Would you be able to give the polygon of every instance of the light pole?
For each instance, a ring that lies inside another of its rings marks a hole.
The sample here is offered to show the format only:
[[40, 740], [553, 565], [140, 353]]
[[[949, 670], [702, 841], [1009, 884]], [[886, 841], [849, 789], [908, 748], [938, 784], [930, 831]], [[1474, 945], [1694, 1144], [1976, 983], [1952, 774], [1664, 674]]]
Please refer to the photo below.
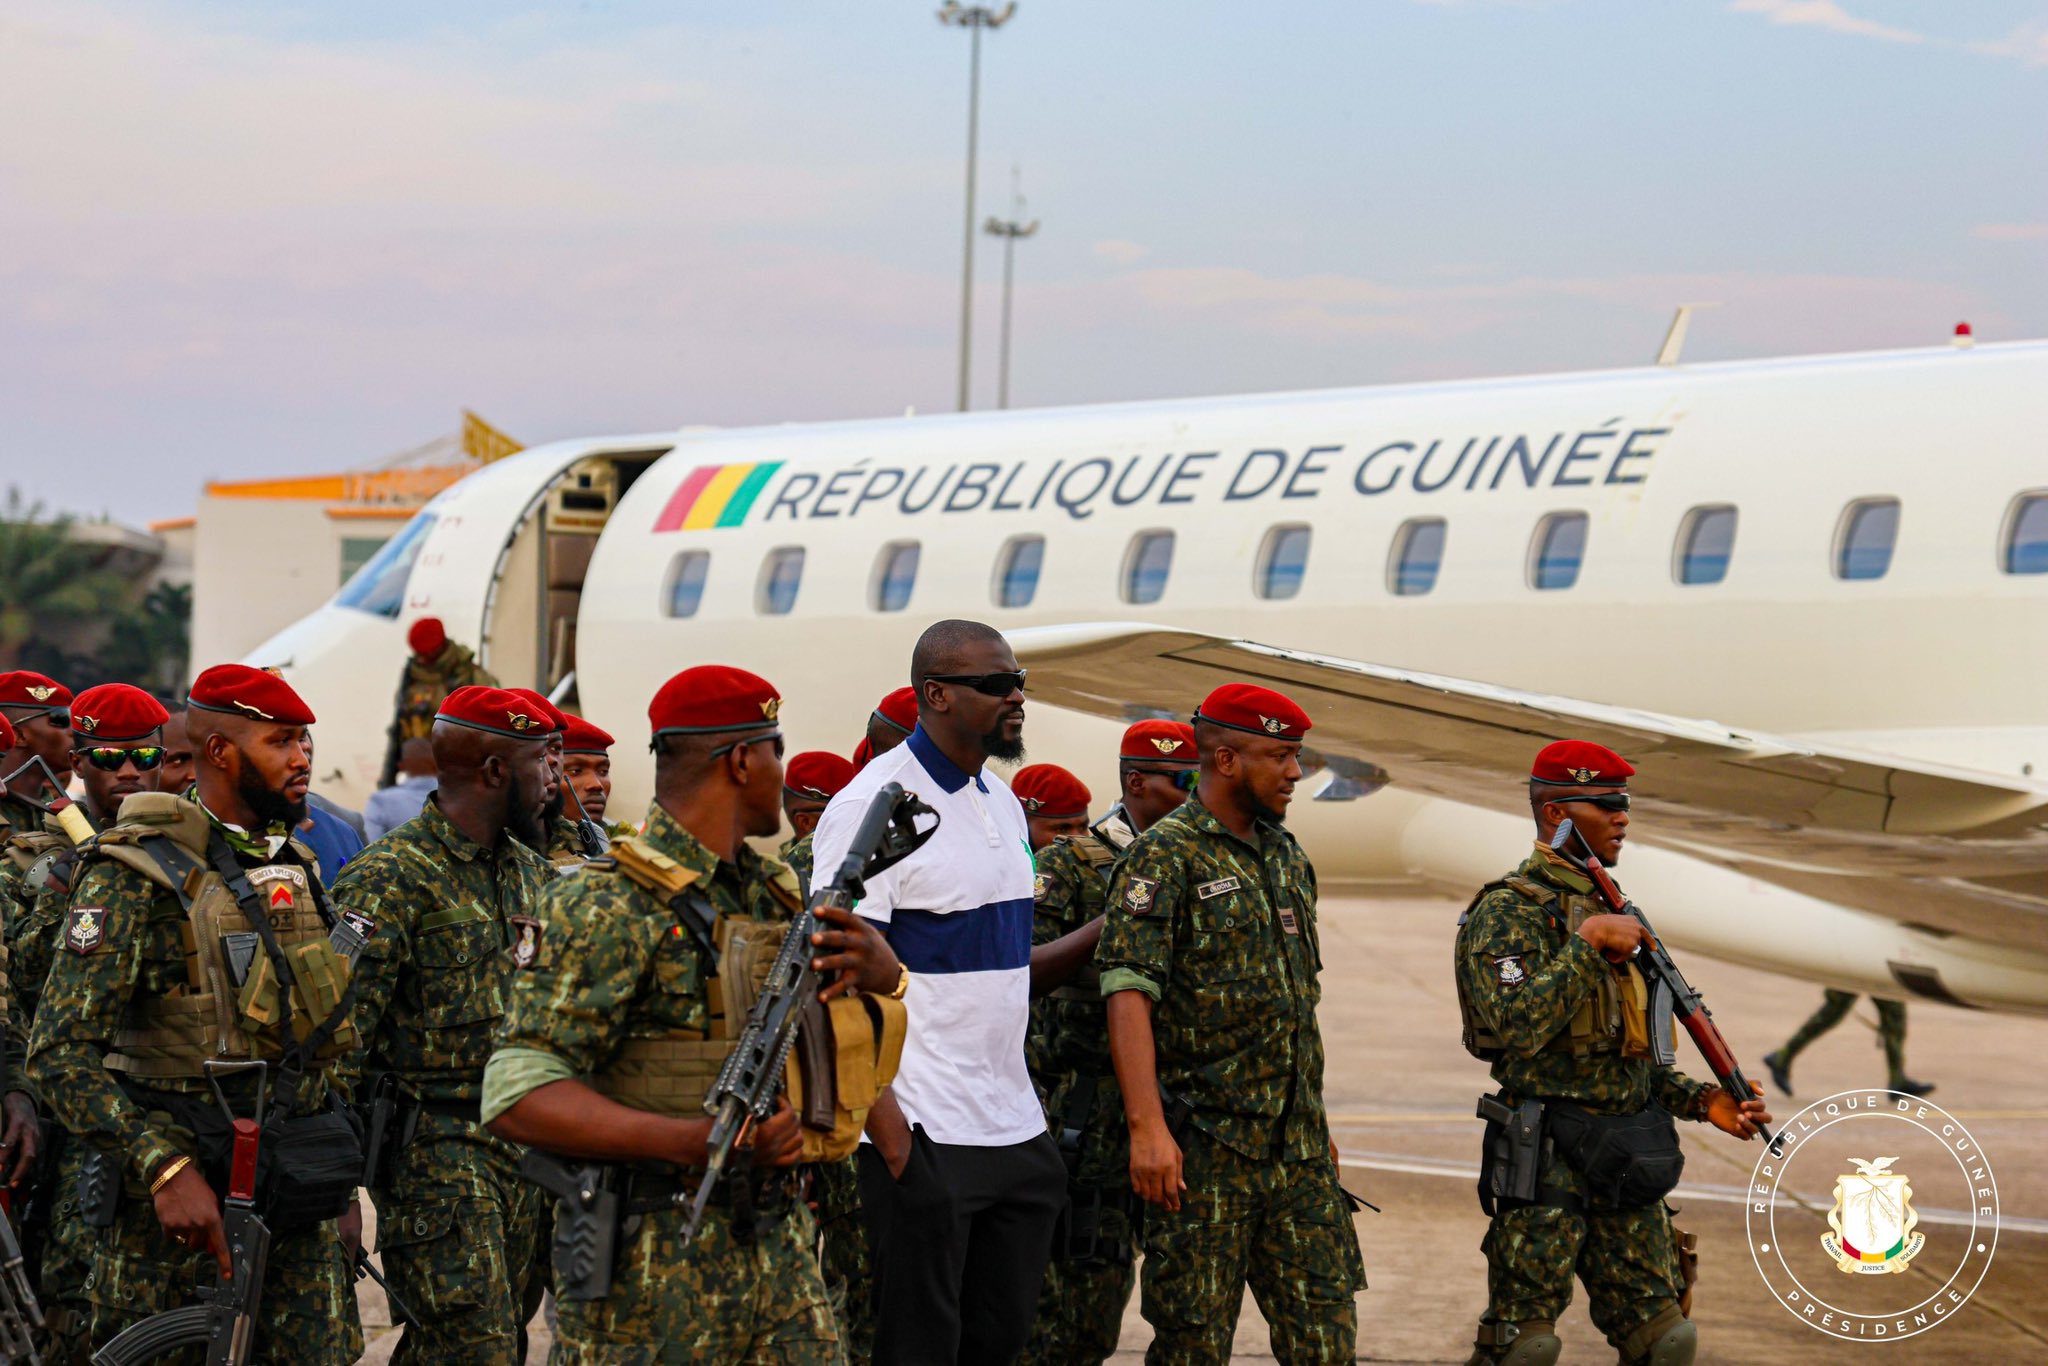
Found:
[[1013, 168], [1013, 193], [1012, 218], [1006, 220], [991, 216], [984, 225], [984, 232], [1004, 239], [1004, 256], [998, 401], [998, 409], [1007, 409], [1009, 392], [1014, 247], [1017, 241], [1035, 234], [1040, 225], [1038, 220], [1023, 221], [1025, 201], [1017, 184], [1017, 173]]
[[956, 408], [963, 412], [969, 409], [970, 360], [974, 241], [975, 235], [975, 188], [977, 156], [979, 71], [982, 29], [997, 29], [1012, 17], [1017, 7], [1013, 0], [996, 10], [981, 5], [963, 6], [956, 0], [947, 0], [937, 13], [940, 22], [970, 29], [971, 41], [963, 271]]

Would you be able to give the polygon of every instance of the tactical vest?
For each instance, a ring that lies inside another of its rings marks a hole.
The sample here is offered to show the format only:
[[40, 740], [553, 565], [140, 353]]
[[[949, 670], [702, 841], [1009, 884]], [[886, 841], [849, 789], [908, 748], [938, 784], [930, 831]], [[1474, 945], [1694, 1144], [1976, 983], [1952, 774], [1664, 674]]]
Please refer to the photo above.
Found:
[[[1117, 861], [1118, 851], [1109, 844], [1099, 828], [1093, 828], [1089, 838], [1075, 838], [1068, 841], [1088, 866], [1091, 873], [1107, 880], [1111, 869]], [[1103, 1000], [1100, 990], [1100, 972], [1091, 958], [1068, 982], [1050, 993], [1051, 999], [1101, 1004]]]
[[[186, 915], [181, 928], [186, 981], [163, 995], [136, 997], [104, 1063], [108, 1068], [145, 1082], [164, 1079], [203, 1080], [206, 1060], [283, 1060], [289, 1051], [304, 1051], [312, 1062], [328, 1063], [355, 1048], [359, 1038], [344, 1002], [352, 1004], [349, 963], [328, 940], [331, 926], [316, 879], [312, 852], [293, 842], [299, 863], [275, 863], [243, 871], [249, 895], [240, 901], [208, 857], [212, 827], [202, 807], [171, 794], [146, 792], [124, 800], [120, 824], [98, 836], [85, 853], [120, 863], [177, 895]], [[280, 983], [280, 974], [255, 920], [258, 916], [283, 956], [287, 981]], [[288, 1000], [293, 1044], [311, 1048], [290, 1050], [282, 1035]]]
[[[1539, 1052], [1567, 1052], [1575, 1056], [1618, 1054], [1632, 1058], [1649, 1057], [1648, 986], [1634, 962], [1599, 974], [1595, 991], [1580, 1004], [1565, 1029], [1549, 1038]], [[1605, 913], [1605, 909], [1592, 895], [1566, 895], [1516, 873], [1484, 886], [1457, 921], [1461, 930], [1481, 899], [1504, 888], [1544, 908], [1553, 930], [1568, 938], [1588, 916]], [[1496, 1061], [1507, 1052], [1505, 1045], [1478, 1013], [1467, 989], [1463, 972], [1454, 973], [1463, 1027], [1462, 1042], [1469, 1053], [1486, 1062]]]
[[[714, 922], [716, 970], [705, 985], [710, 1010], [706, 1033], [678, 1028], [658, 1037], [627, 1039], [604, 1070], [589, 1079], [594, 1089], [623, 1105], [669, 1116], [702, 1117], [706, 1100], [788, 932], [788, 924], [719, 917]], [[901, 1001], [869, 996], [838, 997], [827, 1006], [836, 1089], [835, 1125], [828, 1134], [804, 1127], [802, 1161], [826, 1161], [854, 1152], [870, 1106], [897, 1070], [908, 1021]], [[642, 836], [614, 843], [610, 857], [586, 865], [585, 877], [617, 872], [656, 896], [681, 918], [680, 901], [690, 896], [701, 875], [675, 862]], [[793, 876], [785, 869], [768, 885], [777, 899], [794, 914], [803, 908]], [[802, 1076], [793, 1054], [784, 1076], [792, 1107], [802, 1109]]]

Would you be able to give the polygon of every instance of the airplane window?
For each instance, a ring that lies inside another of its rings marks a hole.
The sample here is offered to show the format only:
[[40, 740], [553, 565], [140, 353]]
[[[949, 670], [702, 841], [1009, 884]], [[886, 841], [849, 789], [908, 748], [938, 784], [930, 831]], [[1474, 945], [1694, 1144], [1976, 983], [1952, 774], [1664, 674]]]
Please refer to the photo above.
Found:
[[403, 605], [409, 577], [422, 545], [438, 519], [432, 514], [421, 512], [413, 517], [399, 533], [386, 543], [338, 591], [334, 600], [337, 605], [396, 619]]
[[1000, 557], [996, 587], [996, 602], [997, 606], [1019, 608], [1029, 606], [1034, 598], [1042, 567], [1045, 544], [1043, 536], [1029, 535], [1011, 538]]
[[801, 583], [805, 554], [803, 547], [784, 547], [770, 551], [763, 564], [757, 596], [757, 610], [764, 614], [776, 615], [787, 614], [792, 610]]
[[1587, 514], [1580, 512], [1552, 513], [1541, 520], [1532, 538], [1527, 575], [1529, 586], [1539, 590], [1559, 590], [1572, 588], [1579, 576], [1585, 549], [1589, 520]]
[[1278, 526], [1269, 531], [1260, 557], [1257, 590], [1260, 597], [1268, 599], [1290, 599], [1298, 593], [1303, 579], [1312, 536], [1311, 529], [1304, 524]]
[[676, 555], [670, 568], [666, 598], [666, 614], [671, 617], [689, 617], [696, 614], [701, 601], [708, 569], [709, 552], [701, 550], [686, 550]]
[[1389, 562], [1388, 579], [1389, 591], [1396, 595], [1409, 596], [1426, 594], [1434, 588], [1443, 555], [1447, 528], [1442, 518], [1410, 519], [1398, 529]]
[[1874, 498], [1851, 502], [1844, 511], [1835, 554], [1835, 576], [1845, 580], [1875, 580], [1885, 576], [1892, 560], [1900, 514], [1900, 503], [1894, 498]]
[[1163, 594], [1170, 571], [1175, 537], [1172, 531], [1151, 531], [1139, 533], [1133, 540], [1126, 558], [1123, 589], [1124, 601], [1135, 604], [1144, 604], [1158, 601]]
[[2048, 493], [2024, 494], [2017, 500], [2009, 517], [2002, 560], [2004, 572], [2011, 574], [2048, 574]]
[[872, 605], [878, 610], [888, 612], [899, 611], [907, 607], [916, 579], [920, 557], [920, 547], [918, 542], [898, 542], [885, 546], [877, 560], [875, 579], [871, 595]]
[[1738, 519], [1738, 509], [1729, 505], [1706, 505], [1690, 509], [1681, 525], [1676, 543], [1675, 580], [1682, 585], [1707, 585], [1721, 582], [1726, 576], [1732, 553]]

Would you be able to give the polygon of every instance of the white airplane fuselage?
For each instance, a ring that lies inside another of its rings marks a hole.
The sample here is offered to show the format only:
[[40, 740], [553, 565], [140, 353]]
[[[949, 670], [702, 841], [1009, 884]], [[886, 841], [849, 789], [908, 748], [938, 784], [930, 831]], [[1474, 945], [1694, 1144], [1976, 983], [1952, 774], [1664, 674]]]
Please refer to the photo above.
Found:
[[[2027, 495], [2048, 493], [2048, 344], [2024, 344], [1105, 407], [824, 424], [561, 443], [487, 467], [430, 504], [404, 589], [393, 616], [332, 604], [255, 651], [253, 663], [283, 663], [321, 717], [321, 773], [336, 794], [359, 799], [373, 776], [410, 620], [436, 614], [512, 685], [552, 685], [572, 620], [579, 708], [617, 736], [615, 814], [638, 812], [650, 792], [644, 705], [661, 680], [692, 662], [738, 663], [776, 681], [792, 747], [850, 751], [876, 698], [906, 681], [911, 642], [933, 619], [962, 615], [1009, 629], [1097, 621], [1144, 621], [1911, 756], [2008, 776], [2048, 772], [2046, 574], [2008, 572], [2006, 540], [2035, 526]], [[1623, 874], [1678, 944], [1851, 987], [1900, 994], [1896, 963], [1930, 965], [1947, 995], [1998, 1008], [2048, 1011], [2048, 919], [2037, 942], [2002, 946], [1796, 895], [1666, 849], [1639, 823]], [[1527, 825], [1394, 789], [1351, 802], [1297, 800], [1290, 815], [1328, 887], [1475, 886], [1521, 858]], [[1116, 725], [1040, 707], [1026, 722], [1032, 756], [1074, 769], [1105, 805], [1114, 798]], [[1734, 537], [1719, 581], [1681, 583], [1681, 533], [1708, 508], [1734, 508]], [[1547, 517], [1585, 514], [1582, 561], [1570, 586], [1538, 588], [1536, 533]], [[1394, 556], [1415, 519], [1442, 520], [1441, 561], [1427, 592], [1396, 594]], [[1260, 595], [1280, 528], [1306, 528], [1307, 555], [1291, 597]], [[1042, 564], [1028, 605], [1000, 606], [1006, 547], [1042, 536]], [[1855, 508], [1894, 499], [1896, 535], [1881, 575], [1844, 578], [1874, 567], [1875, 532], [1844, 547]], [[1174, 537], [1162, 589], [1148, 602], [1130, 594], [1136, 538], [1160, 531]], [[561, 492], [608, 465], [631, 487], [579, 514]], [[801, 574], [783, 612], [769, 561], [801, 549]], [[917, 566], [906, 599], [884, 571], [914, 542]], [[672, 615], [677, 575], [694, 584], [702, 586], [688, 615]], [[583, 536], [588, 566], [551, 543]]]

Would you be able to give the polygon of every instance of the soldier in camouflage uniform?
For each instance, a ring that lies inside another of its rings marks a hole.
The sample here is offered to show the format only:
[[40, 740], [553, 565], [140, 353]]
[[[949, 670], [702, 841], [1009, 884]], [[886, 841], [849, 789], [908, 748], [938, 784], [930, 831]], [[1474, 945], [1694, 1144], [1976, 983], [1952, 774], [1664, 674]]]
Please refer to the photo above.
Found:
[[[688, 1214], [673, 1197], [693, 1193], [701, 1178], [710, 1126], [701, 1099], [730, 1045], [731, 1022], [717, 968], [741, 940], [772, 945], [780, 931], [755, 925], [787, 919], [799, 905], [793, 877], [745, 844], [778, 829], [781, 782], [779, 697], [766, 681], [736, 668], [700, 665], [668, 681], [649, 706], [656, 750], [655, 796], [645, 833], [544, 892], [539, 949], [513, 982], [510, 1008], [486, 1076], [484, 1115], [500, 1136], [565, 1158], [618, 1164], [630, 1191], [609, 1287], [588, 1299], [558, 1285], [557, 1365], [670, 1361], [835, 1366], [843, 1357], [814, 1250], [815, 1227], [786, 1170], [801, 1152], [801, 1132], [787, 1107], [752, 1131], [752, 1160], [735, 1155], [693, 1241], [684, 1240]], [[885, 993], [903, 983], [900, 967], [879, 934], [853, 916], [827, 910], [819, 936], [821, 972], [847, 972], [832, 994], [850, 985]], [[712, 912], [708, 930], [695, 917]]]
[[[200, 757], [195, 802], [164, 793], [140, 793], [124, 801], [121, 823], [100, 835], [83, 857], [30, 1044], [29, 1075], [70, 1133], [108, 1164], [123, 1196], [98, 1240], [89, 1288], [97, 1343], [141, 1318], [191, 1301], [202, 1274], [227, 1276], [232, 1268], [220, 1211], [228, 1135], [202, 1063], [251, 1057], [267, 1060], [271, 1118], [328, 1116], [343, 1098], [330, 1081], [331, 1064], [354, 1044], [345, 961], [328, 943], [332, 925], [311, 852], [288, 836], [303, 815], [311, 765], [305, 735], [313, 714], [282, 679], [245, 666], [224, 664], [200, 674], [192, 689], [187, 725]], [[360, 1237], [360, 1217], [344, 1189], [328, 1188], [317, 1201], [303, 1193], [268, 1208], [273, 1231], [253, 1356], [316, 1366], [349, 1366], [363, 1349], [346, 1249]], [[221, 1079], [238, 1116], [251, 1116], [258, 1078], [246, 1071]], [[251, 958], [236, 959], [234, 943], [253, 934]], [[239, 971], [248, 1005], [227, 1000]], [[292, 965], [278, 974], [276, 954]]]
[[[1093, 965], [1071, 983], [1033, 1001], [1027, 1056], [1069, 1171], [1069, 1209], [1058, 1233], [1022, 1366], [1097, 1366], [1114, 1352], [1136, 1276], [1137, 1206], [1130, 1192], [1122, 1101], [1110, 1058], [1105, 1008]], [[1182, 721], [1140, 721], [1125, 731], [1118, 766], [1124, 799], [1083, 835], [1059, 839], [1035, 853], [1033, 943], [1050, 943], [1103, 917], [1110, 871], [1121, 851], [1140, 833], [1180, 806], [1195, 775], [1196, 752], [1192, 728]], [[1031, 812], [1020, 773], [1013, 787]], [[1056, 819], [1067, 812], [1055, 802], [1042, 813]]]
[[[874, 1326], [873, 1286], [866, 1228], [860, 1198], [857, 1154], [808, 1166], [811, 1204], [819, 1226], [819, 1261], [849, 1366], [866, 1366], [871, 1357]], [[778, 856], [796, 877], [803, 896], [811, 896], [813, 876], [812, 838], [818, 821], [830, 800], [858, 771], [850, 760], [827, 751], [809, 751], [792, 756], [785, 766], [782, 809], [794, 834], [778, 851]]]
[[436, 617], [421, 617], [410, 626], [407, 639], [411, 652], [401, 676], [394, 705], [394, 715], [387, 732], [387, 748], [378, 785], [386, 788], [397, 781], [400, 748], [408, 738], [429, 736], [441, 702], [454, 690], [466, 686], [497, 686], [497, 681], [477, 660], [469, 649], [449, 640], [443, 623]]
[[441, 783], [419, 814], [353, 859], [332, 890], [337, 905], [377, 926], [357, 972], [356, 1019], [364, 1043], [349, 1067], [360, 1088], [396, 1087], [389, 1148], [378, 1156], [380, 1179], [370, 1192], [378, 1213], [378, 1249], [393, 1289], [418, 1321], [406, 1328], [393, 1362], [521, 1363], [525, 1326], [538, 1306], [547, 1280], [542, 1193], [519, 1175], [520, 1150], [485, 1131], [478, 1114], [484, 1073], [517, 954], [535, 951], [539, 894], [553, 874], [531, 845], [539, 840], [551, 723], [515, 695], [495, 688], [463, 688], [444, 699], [432, 736]]
[[[1792, 1095], [1791, 1066], [1796, 1055], [1847, 1017], [1857, 998], [1855, 993], [1826, 988], [1823, 1003], [1780, 1049], [1763, 1058], [1775, 1084], [1788, 1096]], [[1878, 1037], [1887, 1061], [1889, 1090], [1914, 1097], [1930, 1094], [1935, 1088], [1933, 1083], [1913, 1079], [1905, 1073], [1904, 1046], [1907, 1029], [1905, 1003], [1872, 996], [1878, 1020]]]
[[[1648, 935], [1634, 917], [1605, 914], [1588, 878], [1548, 847], [1550, 836], [1567, 817], [1603, 865], [1617, 863], [1628, 824], [1626, 782], [1634, 769], [1614, 751], [1583, 741], [1561, 741], [1541, 751], [1532, 770], [1530, 798], [1538, 835], [1535, 849], [1513, 873], [1483, 889], [1461, 920], [1454, 963], [1468, 1049], [1490, 1061], [1502, 1104], [1513, 1107], [1530, 1100], [1596, 1116], [1668, 1115], [1707, 1122], [1745, 1139], [1770, 1118], [1759, 1101], [1738, 1102], [1725, 1091], [1651, 1062], [1646, 984], [1629, 957]], [[1629, 1365], [1682, 1366], [1694, 1360], [1697, 1333], [1680, 1308], [1686, 1282], [1680, 1247], [1661, 1194], [1627, 1208], [1593, 1197], [1586, 1174], [1567, 1161], [1555, 1115], [1546, 1114], [1539, 1169], [1530, 1199], [1481, 1197], [1492, 1219], [1482, 1244], [1489, 1266], [1489, 1299], [1469, 1366], [1552, 1366], [1562, 1349], [1554, 1326], [1571, 1299], [1574, 1272], [1586, 1286], [1592, 1320]], [[1500, 1162], [1503, 1125], [1490, 1124], [1484, 1188]], [[1664, 1120], [1656, 1125], [1676, 1154], [1677, 1137]]]
[[[61, 1125], [52, 1124], [41, 1170], [20, 1229], [50, 1334], [45, 1363], [86, 1363], [90, 1353], [91, 1303], [86, 1293], [96, 1233], [83, 1222], [77, 1190], [87, 1148], [69, 1141]], [[165, 750], [161, 733], [169, 712], [145, 691], [125, 684], [106, 684], [81, 692], [72, 704], [74, 748], [70, 765], [83, 789], [82, 812], [95, 832], [113, 826], [122, 801], [135, 793], [156, 791]], [[79, 851], [51, 817], [40, 836], [13, 842], [8, 853], [33, 859], [21, 885], [33, 893], [29, 913], [8, 926], [9, 961], [24, 1021], [33, 1019], [61, 933]]]
[[[53, 679], [34, 671], [18, 670], [0, 674], [0, 714], [10, 722], [12, 739], [0, 757], [0, 778], [14, 773], [34, 758], [39, 758], [61, 782], [68, 772], [71, 743], [68, 708], [73, 694]], [[49, 800], [41, 769], [30, 766], [0, 786], [0, 823], [17, 835], [40, 830], [44, 811], [37, 803]]]
[[565, 815], [590, 822], [601, 833], [604, 845], [636, 833], [630, 823], [608, 820], [609, 800], [613, 786], [609, 751], [615, 738], [583, 717], [567, 714], [562, 746], [562, 777]]
[[1145, 1200], [1141, 1305], [1155, 1335], [1146, 1359], [1155, 1366], [1227, 1362], [1247, 1283], [1269, 1325], [1275, 1357], [1293, 1363], [1353, 1361], [1357, 1326], [1355, 1295], [1366, 1284], [1358, 1241], [1339, 1179], [1323, 1099], [1324, 1052], [1315, 1014], [1320, 997], [1315, 874], [1282, 820], [1301, 772], [1298, 753], [1311, 720], [1294, 702], [1269, 689], [1230, 683], [1209, 694], [1193, 719], [1201, 766], [1196, 792], [1133, 842], [1111, 876], [1106, 927], [1095, 959], [1108, 1009], [1110, 1046], [1128, 1122], [1131, 1186]]

